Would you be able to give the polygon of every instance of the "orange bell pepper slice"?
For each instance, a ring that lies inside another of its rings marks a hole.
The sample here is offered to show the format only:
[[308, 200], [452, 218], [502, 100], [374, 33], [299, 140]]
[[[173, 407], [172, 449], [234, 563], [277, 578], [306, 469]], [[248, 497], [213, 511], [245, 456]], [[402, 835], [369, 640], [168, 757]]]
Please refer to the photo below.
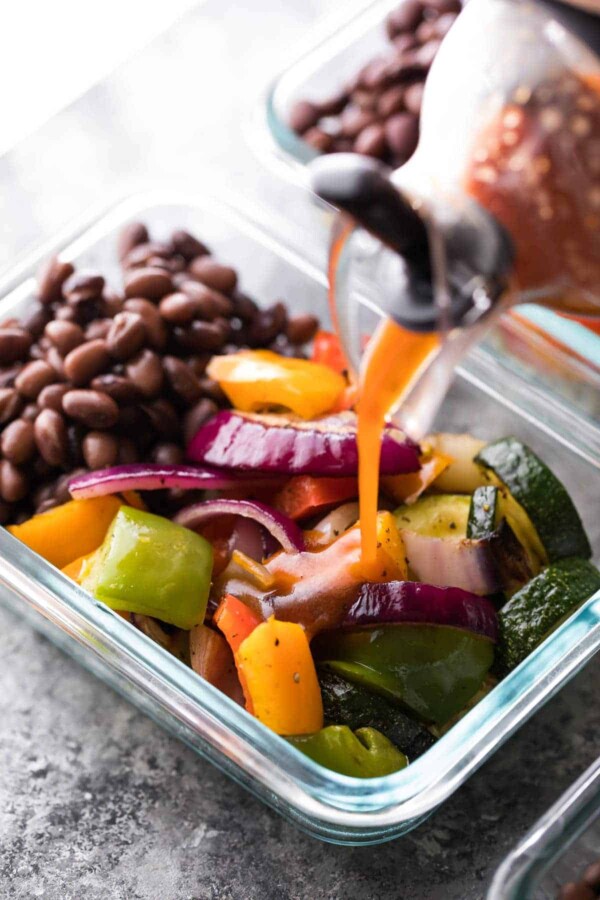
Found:
[[398, 503], [413, 503], [449, 466], [454, 457], [441, 453], [433, 452], [421, 457], [421, 468], [416, 472], [397, 475], [381, 476], [381, 486], [383, 491]]
[[274, 507], [294, 520], [305, 518], [331, 506], [335, 506], [358, 496], [358, 480], [354, 477], [317, 477], [306, 475], [299, 475], [291, 478], [287, 483], [275, 496], [271, 502]]
[[221, 356], [214, 356], [207, 368], [207, 376], [217, 381], [235, 408], [248, 412], [255, 412], [285, 408], [306, 419], [310, 419], [330, 411], [346, 387], [346, 380], [327, 366], [303, 359], [283, 357], [269, 350], [252, 350]]
[[71, 501], [35, 516], [19, 525], [9, 526], [10, 533], [58, 568], [62, 569], [70, 563], [95, 551], [102, 543], [110, 525], [122, 504], [118, 498], [113, 496], [104, 496], [95, 498]]
[[81, 584], [84, 577], [89, 570], [89, 568], [96, 554], [96, 550], [91, 553], [82, 556], [70, 563], [61, 570], [65, 575], [80, 584]]
[[254, 715], [264, 724], [278, 734], [287, 735], [306, 734], [320, 730], [323, 726], [323, 709], [320, 688], [306, 633], [300, 625], [291, 622], [279, 621], [272, 617], [255, 628], [239, 647], [237, 658], [238, 670], [244, 681], [252, 701]]

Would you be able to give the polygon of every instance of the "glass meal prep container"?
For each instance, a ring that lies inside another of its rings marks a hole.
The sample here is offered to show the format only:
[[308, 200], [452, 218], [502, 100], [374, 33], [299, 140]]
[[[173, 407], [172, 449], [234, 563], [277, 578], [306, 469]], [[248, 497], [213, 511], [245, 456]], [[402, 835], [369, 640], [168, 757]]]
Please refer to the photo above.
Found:
[[[367, 4], [363, 1], [353, 4], [322, 20], [292, 56], [290, 63], [272, 79], [252, 111], [247, 124], [247, 136], [261, 160], [276, 174], [308, 188], [307, 164], [319, 153], [293, 132], [288, 123], [290, 109], [300, 99], [322, 100], [330, 97], [367, 62], [390, 48], [383, 25], [387, 14], [399, 5], [400, 0], [376, 0]], [[504, 315], [495, 331], [484, 341], [484, 350], [508, 372], [515, 368], [531, 384], [534, 391], [546, 392], [550, 407], [561, 403], [565, 410], [576, 408], [586, 422], [596, 433], [595, 441], [600, 448], [600, 335], [580, 323], [538, 306], [525, 304]], [[332, 226], [331, 208], [320, 203], [320, 214], [326, 228]], [[314, 236], [308, 233], [305, 245], [311, 246], [316, 261], [321, 259], [322, 246], [314, 246]]]
[[509, 854], [497, 871], [486, 900], [556, 900], [561, 887], [567, 883], [580, 881], [586, 868], [600, 859], [600, 757], [576, 781], [538, 821]]
[[[352, 844], [376, 843], [407, 833], [453, 793], [511, 733], [577, 672], [600, 646], [600, 592], [596, 594], [423, 756], [401, 772], [368, 781], [339, 775], [314, 763], [189, 669], [6, 532], [0, 528], [0, 600], [170, 731], [311, 835], [334, 842]], [[32, 300], [35, 270], [47, 255], [54, 251], [86, 268], [99, 268], [117, 283], [116, 236], [121, 226], [132, 219], [145, 221], [158, 240], [178, 226], [192, 231], [208, 243], [223, 261], [229, 260], [239, 270], [242, 285], [264, 303], [282, 296], [295, 311], [316, 311], [327, 325], [326, 276], [285, 242], [285, 230], [261, 210], [221, 199], [156, 191], [122, 200], [22, 261], [2, 280], [0, 316], [18, 314]], [[462, 367], [435, 426], [441, 429], [472, 432], [490, 439], [513, 432], [532, 446], [565, 483], [580, 511], [598, 561], [600, 557], [600, 524], [589, 494], [600, 468], [600, 456], [572, 438], [585, 433], [585, 424], [574, 415], [549, 423], [544, 397], [538, 397], [517, 373], [506, 373], [490, 358], [475, 354]]]

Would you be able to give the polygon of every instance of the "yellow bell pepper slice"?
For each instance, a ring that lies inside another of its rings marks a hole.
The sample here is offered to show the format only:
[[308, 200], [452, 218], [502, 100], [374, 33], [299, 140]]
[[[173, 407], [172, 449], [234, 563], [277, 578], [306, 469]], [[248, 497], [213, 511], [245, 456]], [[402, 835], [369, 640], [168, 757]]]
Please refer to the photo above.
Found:
[[265, 349], [213, 357], [207, 369], [208, 376], [219, 384], [235, 408], [247, 412], [255, 412], [285, 408], [306, 419], [310, 419], [330, 411], [346, 387], [346, 381], [341, 375], [325, 365], [301, 359], [287, 358]]
[[406, 580], [408, 575], [408, 569], [404, 544], [393, 515], [388, 511], [380, 511], [377, 515], [376, 525], [377, 543], [376, 555], [371, 564], [364, 563], [362, 559], [354, 565], [354, 570], [361, 580], [379, 582], [402, 580]]
[[299, 624], [271, 619], [257, 626], [241, 644], [236, 654], [236, 664], [242, 681], [251, 698], [254, 715], [269, 728], [281, 735], [293, 735], [311, 733], [323, 728], [323, 711], [321, 694], [314, 663], [305, 631]]
[[35, 516], [21, 524], [7, 527], [10, 533], [58, 568], [63, 569], [72, 562], [95, 551], [102, 543], [110, 525], [122, 504], [120, 500], [112, 496], [101, 497], [71, 501]]

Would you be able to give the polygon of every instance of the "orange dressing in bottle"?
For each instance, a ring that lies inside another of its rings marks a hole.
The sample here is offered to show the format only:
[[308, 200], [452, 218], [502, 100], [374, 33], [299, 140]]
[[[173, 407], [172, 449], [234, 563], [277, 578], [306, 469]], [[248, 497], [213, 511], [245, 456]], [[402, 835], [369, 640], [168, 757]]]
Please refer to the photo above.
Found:
[[368, 345], [363, 359], [359, 381], [360, 395], [357, 409], [358, 413], [359, 492], [362, 563], [365, 567], [373, 564], [376, 556], [376, 522], [378, 502], [380, 447], [386, 416], [403, 398], [418, 376], [425, 364], [440, 347], [440, 335], [436, 333], [418, 333], [409, 331], [390, 319], [381, 321]]

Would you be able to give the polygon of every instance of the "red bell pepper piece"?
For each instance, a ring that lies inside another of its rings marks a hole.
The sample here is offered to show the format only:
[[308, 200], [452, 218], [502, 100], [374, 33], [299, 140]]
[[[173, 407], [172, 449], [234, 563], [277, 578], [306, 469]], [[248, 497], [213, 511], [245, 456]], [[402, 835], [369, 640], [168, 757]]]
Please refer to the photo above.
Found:
[[294, 520], [300, 520], [327, 508], [357, 497], [358, 493], [358, 482], [356, 477], [318, 477], [306, 475], [292, 477], [286, 484], [274, 497], [272, 503], [274, 507]]
[[312, 361], [320, 363], [329, 367], [340, 374], [347, 374], [349, 367], [346, 357], [338, 337], [333, 333], [325, 331], [319, 331], [316, 335], [313, 342]]

